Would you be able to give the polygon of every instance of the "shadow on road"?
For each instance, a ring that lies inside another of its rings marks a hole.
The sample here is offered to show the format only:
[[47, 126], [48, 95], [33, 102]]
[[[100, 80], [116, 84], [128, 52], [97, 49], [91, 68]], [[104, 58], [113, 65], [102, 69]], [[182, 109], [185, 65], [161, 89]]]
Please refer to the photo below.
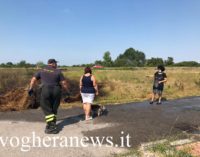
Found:
[[61, 122], [58, 122], [57, 127], [58, 125], [58, 131], [61, 132], [65, 126], [77, 123], [83, 120], [84, 120], [84, 114], [78, 114], [80, 115], [72, 116], [65, 118], [63, 118], [57, 120]]

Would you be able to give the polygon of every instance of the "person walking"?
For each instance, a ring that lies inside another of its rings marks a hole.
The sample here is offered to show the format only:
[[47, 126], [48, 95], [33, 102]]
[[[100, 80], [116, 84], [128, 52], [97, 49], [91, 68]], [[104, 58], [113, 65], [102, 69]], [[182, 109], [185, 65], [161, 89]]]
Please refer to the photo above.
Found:
[[98, 95], [98, 88], [95, 76], [93, 74], [92, 76], [92, 71], [90, 67], [86, 67], [84, 71], [84, 75], [82, 77], [81, 75], [80, 82], [80, 91], [82, 99], [83, 105], [83, 109], [85, 113], [85, 120], [90, 120], [92, 119], [91, 112], [91, 106], [95, 97], [95, 95]]
[[163, 65], [159, 65], [158, 67], [157, 65], [157, 70], [155, 74], [154, 75], [153, 91], [152, 97], [150, 103], [151, 104], [155, 103], [154, 102], [154, 98], [155, 100], [156, 95], [158, 95], [158, 100], [157, 104], [159, 105], [161, 104], [163, 89], [164, 91], [164, 83], [168, 82], [167, 81], [167, 76], [165, 72], [163, 71], [165, 71], [165, 67]]
[[41, 80], [42, 86], [41, 96], [40, 100], [40, 104], [45, 116], [46, 124], [45, 133], [50, 134], [54, 134], [58, 133], [58, 130], [56, 125], [56, 121], [57, 111], [60, 104], [61, 96], [61, 92], [62, 88], [67, 91], [68, 89], [67, 83], [61, 71], [62, 70], [57, 69], [57, 61], [54, 59], [49, 59], [48, 61], [48, 65], [44, 68], [35, 74], [31, 80], [30, 85], [28, 92], [29, 95], [31, 96], [33, 93], [33, 88], [37, 80]]

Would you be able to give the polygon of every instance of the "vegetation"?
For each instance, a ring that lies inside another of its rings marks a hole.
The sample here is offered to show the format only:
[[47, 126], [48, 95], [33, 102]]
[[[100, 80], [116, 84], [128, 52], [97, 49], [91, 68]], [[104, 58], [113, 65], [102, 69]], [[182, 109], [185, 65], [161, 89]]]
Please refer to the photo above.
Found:
[[192, 61], [182, 61], [184, 62], [180, 62], [173, 65], [176, 66], [187, 66], [190, 67], [188, 66], [195, 67], [199, 67], [200, 65], [198, 62]]
[[161, 58], [150, 58], [152, 59], [148, 59], [146, 62], [146, 65], [151, 67], [159, 65], [163, 65], [164, 63], [163, 59]]
[[193, 157], [189, 152], [189, 150], [178, 150], [173, 146], [171, 146], [169, 142], [164, 142], [166, 143], [157, 144], [153, 146], [150, 150], [150, 151], [160, 154], [160, 156], [165, 157]]
[[[100, 95], [97, 97], [96, 102], [105, 104], [110, 103], [119, 103], [139, 101], [145, 100], [150, 98], [152, 90], [153, 76], [155, 69], [150, 67], [148, 68], [143, 67], [139, 68], [134, 68], [130, 67], [124, 68], [123, 67], [119, 68], [115, 68], [94, 69], [93, 72], [97, 79], [100, 91]], [[199, 96], [200, 92], [199, 87], [200, 89], [200, 68], [196, 67], [192, 68], [186, 67], [177, 67], [179, 68], [172, 67], [168, 67], [166, 72], [168, 77], [168, 81], [165, 86], [164, 92], [164, 96], [168, 99], [172, 99], [184, 97], [189, 96]], [[8, 69], [2, 68], [4, 69], [0, 69], [0, 93], [2, 93], [16, 87], [23, 87], [28, 86], [31, 77], [35, 73], [36, 69], [28, 69], [22, 68]], [[63, 71], [65, 76], [68, 78], [71, 85], [70, 91], [72, 96], [79, 93], [79, 81], [80, 77], [83, 73], [83, 68], [72, 67], [68, 69]]]
[[13, 67], [18, 68], [23, 68], [21, 67], [26, 68], [28, 68], [36, 66], [36, 65], [28, 63], [24, 60], [20, 61], [20, 62], [15, 64], [11, 62], [4, 63], [0, 64], [0, 67], [5, 68], [15, 68]]
[[[97, 78], [100, 90], [100, 94], [96, 100], [99, 103], [120, 103], [138, 101], [149, 99], [152, 91], [153, 75], [155, 71], [154, 68], [105, 68], [100, 70], [96, 69], [93, 70], [93, 73]], [[200, 72], [199, 73], [200, 68], [176, 68], [172, 67], [167, 69], [166, 73], [168, 77], [168, 81], [165, 86], [164, 95], [165, 99], [172, 99], [184, 97], [189, 96], [199, 96], [200, 94], [199, 88]], [[74, 81], [77, 86], [81, 75], [83, 74], [83, 68], [68, 68], [68, 70], [64, 72], [65, 76]], [[78, 92], [80, 91], [75, 91]]]
[[166, 142], [158, 143], [150, 145], [144, 149], [139, 148], [135, 149], [133, 148], [128, 150], [127, 152], [119, 154], [115, 154], [112, 156], [117, 157], [144, 157], [148, 156], [157, 157], [194, 157], [191, 152], [191, 148], [189, 147], [185, 147], [181, 149], [180, 149], [176, 146], [170, 144], [170, 140], [166, 140]]
[[115, 63], [114, 65], [118, 67], [122, 67], [124, 66], [129, 67], [131, 66], [136, 67], [140, 67], [145, 65], [145, 55], [144, 53], [139, 51], [132, 48], [128, 48], [130, 49], [127, 49], [124, 53], [119, 55], [115, 61], [114, 63]]
[[1, 68], [0, 71], [0, 94], [9, 91], [11, 89], [17, 88], [20, 87], [24, 87], [28, 85], [29, 81], [30, 80], [32, 75], [34, 74], [35, 70], [31, 69], [22, 68], [14, 69], [8, 68]]
[[[165, 60], [162, 58], [157, 58], [153, 57], [149, 59], [146, 59], [146, 56], [144, 52], [137, 50], [133, 48], [127, 48], [124, 53], [120, 54], [119, 55], [115, 60], [112, 59], [111, 54], [109, 51], [106, 51], [103, 56], [103, 60], [97, 60], [93, 63], [83, 64], [77, 65], [73, 65], [73, 67], [84, 67], [88, 66], [91, 67], [95, 65], [100, 65], [106, 67], [154, 67], [158, 65], [172, 66], [177, 67], [175, 66], [182, 67], [200, 67], [200, 63], [193, 61], [183, 61], [178, 63], [174, 63], [174, 59], [173, 57], [169, 57]], [[24, 60], [23, 60], [18, 63], [15, 64], [11, 62], [4, 63], [0, 64], [0, 67], [7, 68], [18, 68], [22, 67], [25, 68], [42, 67], [46, 65], [41, 61], [37, 62], [36, 64], [32, 64], [28, 63]], [[64, 65], [60, 67], [63, 68], [67, 67], [68, 66]]]

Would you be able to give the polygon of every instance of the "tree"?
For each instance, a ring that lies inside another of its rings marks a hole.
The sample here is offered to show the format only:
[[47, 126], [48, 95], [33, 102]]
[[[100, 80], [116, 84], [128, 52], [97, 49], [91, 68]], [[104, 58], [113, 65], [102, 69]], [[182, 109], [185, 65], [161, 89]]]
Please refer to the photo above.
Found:
[[16, 65], [19, 67], [26, 67], [26, 62], [27, 61], [23, 60], [21, 61]]
[[18, 64], [17, 62], [17, 67], [24, 67], [25, 68], [34, 67], [36, 65], [28, 63], [24, 60], [20, 61]]
[[0, 66], [4, 68], [5, 66], [6, 68], [6, 64], [2, 63]]
[[172, 66], [174, 64], [174, 60], [173, 57], [168, 57], [168, 59], [164, 61], [166, 66]]
[[180, 62], [173, 65], [176, 66], [181, 66], [192, 67], [196, 67], [200, 66], [200, 64], [198, 62], [194, 61], [182, 61], [184, 62]]
[[9, 68], [11, 67], [14, 67], [15, 65], [11, 62], [7, 62], [7, 63], [2, 66], [2, 65], [0, 66]]
[[111, 55], [109, 51], [107, 51], [106, 53], [105, 51], [103, 58], [103, 62], [104, 66], [108, 66], [108, 67], [112, 66], [113, 62], [111, 56], [109, 55]]
[[95, 65], [103, 65], [103, 61], [99, 60], [96, 60], [95, 63]]
[[147, 59], [146, 61], [146, 65], [149, 66], [154, 66], [163, 65], [164, 63], [163, 59], [161, 58], [156, 58], [152, 57], [151, 59]]
[[145, 54], [143, 52], [136, 50], [132, 48], [130, 48], [126, 50], [125, 51], [124, 53], [119, 55], [115, 61], [115, 66], [137, 66], [141, 67], [139, 66], [144, 66], [145, 62]]
[[7, 62], [6, 65], [9, 66], [13, 66], [13, 63], [11, 62]]
[[41, 68], [45, 66], [45, 65], [42, 61], [38, 61], [36, 64], [37, 68]]

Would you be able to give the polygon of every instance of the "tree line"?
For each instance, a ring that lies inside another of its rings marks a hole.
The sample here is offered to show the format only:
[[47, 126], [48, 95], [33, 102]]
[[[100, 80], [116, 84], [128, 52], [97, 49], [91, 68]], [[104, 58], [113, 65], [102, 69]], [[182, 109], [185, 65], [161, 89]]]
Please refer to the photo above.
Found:
[[[199, 63], [195, 61], [184, 61], [176, 63], [175, 64], [174, 59], [173, 57], [169, 57], [166, 59], [161, 58], [157, 57], [153, 57], [149, 59], [146, 59], [146, 56], [144, 52], [137, 50], [136, 50], [133, 48], [127, 48], [124, 53], [120, 54], [119, 55], [114, 61], [111, 56], [111, 53], [108, 51], [103, 54], [103, 56], [102, 60], [97, 60], [93, 63], [76, 65], [72, 65], [75, 67], [91, 66], [98, 65], [106, 67], [149, 67], [153, 67], [158, 65], [173, 66], [179, 66], [196, 67], [200, 67], [200, 63]], [[5, 68], [14, 67], [19, 68], [23, 67], [27, 68], [36, 67], [42, 67], [46, 65], [41, 61], [37, 62], [36, 64], [32, 64], [28, 63], [24, 60], [23, 60], [18, 63], [15, 64], [11, 62], [4, 63], [0, 64], [0, 67], [7, 67]], [[64, 67], [66, 66], [61, 66]]]
[[39, 67], [43, 67], [46, 65], [41, 61], [40, 61], [35, 64], [33, 64], [29, 63], [24, 60], [20, 61], [19, 63], [15, 63], [15, 64], [11, 62], [4, 63], [0, 64], [0, 67], [3, 68], [28, 68]]
[[199, 63], [195, 61], [184, 61], [176, 63], [175, 64], [174, 59], [173, 57], [169, 57], [166, 59], [161, 58], [157, 57], [153, 57], [149, 59], [146, 59], [146, 56], [144, 52], [137, 50], [136, 50], [133, 48], [127, 48], [124, 53], [120, 54], [115, 60], [112, 59], [111, 54], [109, 51], [105, 52], [103, 56], [102, 60], [97, 60], [93, 63], [88, 64], [76, 65], [73, 66], [88, 66], [99, 65], [107, 67], [153, 67], [158, 65], [173, 66], [182, 66], [195, 67], [199, 67], [200, 65], [200, 63]]

